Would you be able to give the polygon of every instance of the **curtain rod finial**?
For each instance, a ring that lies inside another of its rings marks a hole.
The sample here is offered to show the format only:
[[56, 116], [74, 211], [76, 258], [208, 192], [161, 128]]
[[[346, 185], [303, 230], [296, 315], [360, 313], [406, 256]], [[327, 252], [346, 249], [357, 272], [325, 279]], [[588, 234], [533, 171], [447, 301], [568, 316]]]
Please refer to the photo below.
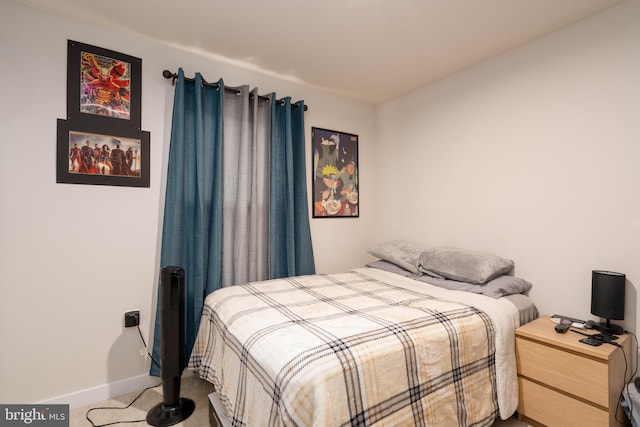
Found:
[[171, 79], [172, 81], [172, 85], [175, 85], [175, 82], [178, 77], [178, 75], [177, 73], [173, 73], [170, 71], [165, 69], [162, 73], [164, 78], [167, 79]]

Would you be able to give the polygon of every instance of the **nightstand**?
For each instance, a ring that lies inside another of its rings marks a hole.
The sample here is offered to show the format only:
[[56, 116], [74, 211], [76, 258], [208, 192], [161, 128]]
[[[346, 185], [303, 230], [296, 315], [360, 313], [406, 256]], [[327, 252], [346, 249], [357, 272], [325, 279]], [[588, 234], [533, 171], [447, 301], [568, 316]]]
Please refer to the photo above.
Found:
[[[624, 412], [618, 405], [621, 391], [625, 383], [625, 372], [630, 379], [632, 368], [632, 361], [630, 355], [631, 340], [629, 334], [622, 335], [615, 341], [623, 347], [620, 348], [606, 343], [596, 347], [579, 342], [584, 336], [570, 330], [562, 335], [554, 331], [555, 324], [547, 315], [516, 329], [516, 354], [519, 388], [518, 419], [534, 425], [540, 425], [565, 427], [574, 426], [613, 426], [624, 425], [615, 419], [627, 421]], [[580, 330], [586, 333], [595, 333], [598, 331]]]

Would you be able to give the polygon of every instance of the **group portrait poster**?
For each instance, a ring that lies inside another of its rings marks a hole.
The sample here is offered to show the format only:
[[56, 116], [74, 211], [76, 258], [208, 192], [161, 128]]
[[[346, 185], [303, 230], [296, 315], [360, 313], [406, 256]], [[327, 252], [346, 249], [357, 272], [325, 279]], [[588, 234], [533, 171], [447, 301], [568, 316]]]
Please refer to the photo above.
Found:
[[76, 128], [68, 121], [58, 119], [58, 137], [57, 182], [62, 183], [88, 184], [145, 187], [149, 187], [149, 132], [141, 131], [133, 131], [122, 133], [118, 133], [106, 128], [100, 132], [93, 128]]
[[312, 210], [314, 218], [325, 218], [358, 217], [359, 213], [358, 149], [358, 136], [350, 133], [312, 127], [312, 133], [313, 195]]

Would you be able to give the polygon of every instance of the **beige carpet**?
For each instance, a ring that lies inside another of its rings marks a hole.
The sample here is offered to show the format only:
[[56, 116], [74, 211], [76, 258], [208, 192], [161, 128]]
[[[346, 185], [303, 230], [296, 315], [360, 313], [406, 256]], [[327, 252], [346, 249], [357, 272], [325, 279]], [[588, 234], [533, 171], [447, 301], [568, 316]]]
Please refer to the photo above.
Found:
[[[119, 427], [132, 426], [148, 426], [145, 420], [148, 411], [162, 401], [162, 388], [159, 386], [148, 390], [127, 409], [97, 409], [90, 412], [89, 416], [96, 426], [123, 421], [144, 420], [141, 422], [130, 422], [114, 424]], [[213, 385], [195, 376], [187, 376], [182, 379], [180, 396], [192, 399], [196, 406], [195, 411], [187, 420], [175, 425], [179, 427], [209, 427], [208, 416], [208, 396], [213, 390]], [[122, 408], [130, 404], [141, 391], [137, 391], [102, 402], [80, 408], [75, 409], [70, 412], [70, 427], [91, 427], [91, 423], [86, 418], [87, 411], [92, 408], [103, 407], [111, 407]], [[527, 426], [527, 424], [519, 422], [514, 418], [504, 421], [496, 421], [493, 427], [516, 427]]]
[[[127, 409], [97, 409], [90, 412], [89, 416], [96, 426], [123, 421], [144, 420], [141, 422], [129, 422], [114, 424], [119, 427], [134, 426], [148, 426], [145, 420], [148, 411], [162, 401], [162, 387], [160, 386], [148, 390]], [[213, 391], [213, 385], [195, 376], [187, 376], [182, 379], [180, 397], [189, 398], [195, 402], [196, 407], [194, 413], [186, 420], [175, 425], [179, 427], [205, 427], [209, 425], [208, 418], [208, 394]], [[92, 408], [103, 407], [110, 407], [123, 408], [130, 404], [141, 391], [136, 391], [110, 400], [79, 408], [74, 409], [70, 411], [70, 427], [92, 427], [91, 423], [86, 418], [87, 411]]]

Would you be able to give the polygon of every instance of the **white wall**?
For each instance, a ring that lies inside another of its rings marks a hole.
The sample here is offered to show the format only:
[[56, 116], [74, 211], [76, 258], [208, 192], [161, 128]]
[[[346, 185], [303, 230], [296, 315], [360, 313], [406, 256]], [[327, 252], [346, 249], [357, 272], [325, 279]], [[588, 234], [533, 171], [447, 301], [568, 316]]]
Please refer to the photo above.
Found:
[[[135, 36], [91, 27], [0, 0], [0, 77], [3, 87], [0, 109], [3, 155], [0, 159], [0, 267], [3, 273], [0, 283], [0, 403], [21, 403], [55, 399], [82, 403], [80, 395], [98, 399], [143, 381], [148, 367], [141, 355], [138, 333], [122, 328], [123, 312], [140, 308], [143, 334], [150, 335], [156, 288], [163, 191], [173, 89], [160, 72], [182, 66], [188, 76], [199, 70], [211, 81], [223, 76], [227, 85], [249, 84], [307, 102], [307, 137], [312, 125], [360, 135], [361, 212], [359, 220], [311, 220], [318, 272], [340, 271], [366, 262], [365, 250], [371, 243], [397, 237], [418, 240], [431, 246], [450, 245], [494, 252], [515, 259], [518, 275], [534, 282], [533, 298], [543, 312], [589, 317], [590, 270], [600, 268], [624, 272], [629, 278], [626, 327], [636, 328], [636, 289], [640, 281], [640, 202], [639, 189], [640, 127], [640, 0], [630, 0], [593, 18], [380, 107], [377, 116], [373, 108], [316, 89], [242, 69]], [[73, 39], [143, 58], [142, 128], [151, 132], [151, 189], [55, 184], [56, 120], [66, 115], [66, 39]]]
[[627, 274], [626, 327], [636, 330], [637, 290], [640, 285], [640, 140], [640, 1], [630, 0], [599, 15], [481, 64], [414, 93], [381, 106], [378, 111], [377, 176], [386, 176], [377, 185], [379, 193], [378, 240], [401, 237], [421, 241], [430, 246], [447, 245], [492, 252], [515, 259], [517, 275], [535, 284], [531, 294], [542, 313], [590, 318], [591, 269], [606, 269]]
[[[110, 394], [119, 394], [147, 380], [148, 365], [139, 352], [141, 345], [136, 329], [123, 329], [122, 320], [125, 310], [140, 309], [142, 332], [149, 338], [153, 322], [164, 187], [173, 92], [170, 82], [161, 76], [163, 68], [175, 71], [181, 66], [189, 77], [199, 70], [210, 82], [224, 77], [226, 85], [248, 84], [260, 87], [260, 93], [276, 92], [279, 96], [290, 95], [294, 101], [304, 99], [310, 110], [305, 115], [309, 147], [312, 125], [360, 135], [361, 181], [371, 180], [375, 141], [375, 109], [311, 87], [227, 65], [212, 59], [168, 47], [140, 37], [84, 25], [0, 0], [0, 78], [3, 90], [0, 105], [2, 152], [0, 159], [1, 202], [0, 207], [0, 319], [0, 403], [23, 403], [58, 400], [62, 403], [83, 404], [83, 399], [99, 400]], [[142, 129], [151, 132], [151, 187], [147, 189], [120, 187], [56, 184], [55, 166], [56, 144], [56, 119], [66, 117], [66, 74], [67, 38], [142, 58]], [[338, 271], [362, 264], [367, 258], [363, 249], [373, 243], [374, 187], [363, 185], [361, 217], [357, 219], [310, 221], [318, 272]]]

